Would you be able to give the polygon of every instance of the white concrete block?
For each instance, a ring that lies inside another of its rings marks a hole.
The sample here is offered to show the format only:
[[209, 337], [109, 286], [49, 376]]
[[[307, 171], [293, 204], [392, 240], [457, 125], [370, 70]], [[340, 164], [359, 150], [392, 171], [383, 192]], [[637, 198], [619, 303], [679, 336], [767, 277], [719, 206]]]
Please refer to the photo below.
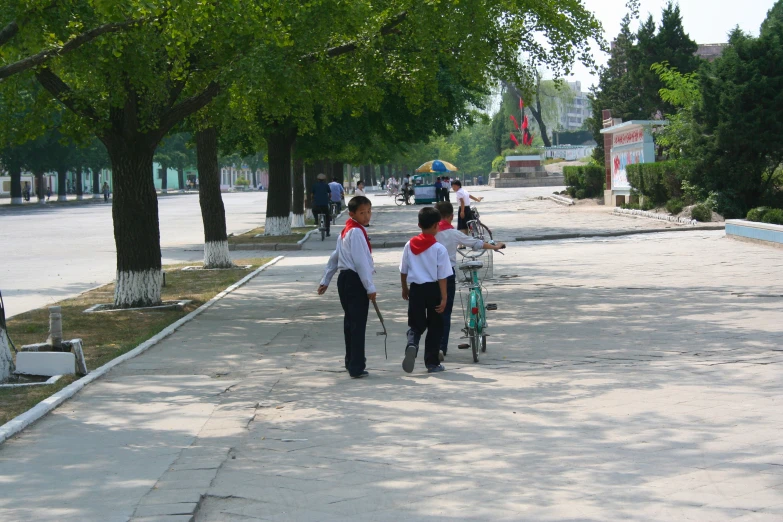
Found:
[[20, 374], [48, 376], [74, 374], [76, 366], [76, 359], [74, 353], [68, 352], [18, 352], [16, 360], [16, 373]]

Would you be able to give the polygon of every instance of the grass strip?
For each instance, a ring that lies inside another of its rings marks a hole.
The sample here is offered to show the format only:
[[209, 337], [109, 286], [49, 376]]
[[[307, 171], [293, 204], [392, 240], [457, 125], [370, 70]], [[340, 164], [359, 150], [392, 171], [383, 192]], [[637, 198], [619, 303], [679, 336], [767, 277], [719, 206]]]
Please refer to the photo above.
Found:
[[[129, 351], [197, 308], [225, 289], [273, 258], [250, 258], [235, 260], [236, 265], [251, 265], [251, 269], [241, 269], [206, 271], [195, 270], [183, 271], [179, 269], [185, 266], [198, 266], [200, 262], [163, 266], [166, 273], [166, 285], [162, 290], [162, 300], [190, 299], [191, 303], [182, 310], [155, 310], [84, 314], [84, 310], [95, 304], [109, 303], [113, 301], [114, 284], [109, 284], [55, 304], [62, 307], [63, 332], [66, 340], [81, 338], [88, 370], [92, 370]], [[0, 389], [0, 426], [76, 380], [76, 375], [62, 377], [57, 383], [50, 385], [4, 389]], [[17, 315], [7, 321], [8, 332], [17, 347], [45, 341], [48, 334], [49, 315], [48, 306]]]
[[229, 236], [228, 240], [229, 244], [295, 244], [305, 236], [313, 227], [292, 228], [292, 234], [283, 236], [268, 236], [254, 237], [264, 233], [264, 228], [260, 227], [240, 235]]

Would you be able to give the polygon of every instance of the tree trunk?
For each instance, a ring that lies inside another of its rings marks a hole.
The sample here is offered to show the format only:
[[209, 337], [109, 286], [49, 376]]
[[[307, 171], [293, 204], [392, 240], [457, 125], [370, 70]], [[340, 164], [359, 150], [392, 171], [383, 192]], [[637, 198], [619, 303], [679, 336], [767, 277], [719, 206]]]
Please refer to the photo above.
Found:
[[257, 189], [258, 187], [258, 182], [257, 169], [253, 169], [252, 172], [252, 185], [254, 189]]
[[166, 194], [168, 189], [167, 184], [168, 176], [167, 171], [168, 173], [168, 165], [162, 163], [159, 169], [159, 175], [161, 182], [161, 193]]
[[536, 108], [530, 107], [531, 112], [538, 123], [539, 131], [541, 135], [545, 147], [552, 147], [551, 142], [547, 134], [547, 129], [542, 116], [541, 105], [540, 100], [537, 92], [536, 97]]
[[291, 222], [290, 218], [292, 189], [291, 184], [291, 147], [293, 140], [292, 131], [280, 129], [266, 136], [269, 165], [269, 181], [265, 229], [265, 236], [282, 236], [291, 234]]
[[379, 168], [380, 168], [380, 176], [378, 181], [384, 180], [384, 181], [389, 178], [387, 173], [388, 169], [386, 164], [382, 164]]
[[35, 192], [39, 203], [45, 203], [46, 193], [46, 189], [44, 186], [44, 172], [35, 172], [34, 174], [36, 187], [35, 188]]
[[67, 192], [66, 188], [67, 172], [67, 168], [62, 167], [57, 170], [58, 181], [57, 184], [57, 188], [58, 196], [57, 201], [67, 201]]
[[101, 199], [100, 171], [102, 169], [95, 167], [97, 168], [91, 168], [92, 176], [92, 187], [93, 199]]
[[338, 182], [344, 184], [345, 182], [344, 167], [344, 163], [340, 162], [332, 162], [332, 169], [333, 177], [338, 179]]
[[181, 190], [180, 191], [184, 190], [185, 185], [184, 180], [184, 169], [183, 167], [179, 167], [177, 168], [178, 178], [178, 190]]
[[[0, 382], [4, 382], [8, 380], [15, 371], [15, 367], [13, 358], [5, 329], [3, 325], [0, 325]], [[6, 313], [3, 309], [2, 314]]]
[[21, 166], [17, 164], [10, 164], [8, 168], [11, 181], [11, 203], [15, 205], [21, 205], [23, 202], [21, 178]]
[[153, 176], [153, 163], [154, 147], [140, 139], [134, 140], [117, 138], [107, 145], [113, 175], [113, 200], [112, 211], [117, 259], [117, 273], [114, 300], [115, 307], [122, 308], [155, 306], [161, 304], [161, 289], [162, 279], [158, 205]]
[[76, 166], [75, 179], [76, 188], [75, 192], [77, 196], [77, 200], [84, 200], [83, 181], [83, 167], [79, 166], [77, 168]]
[[230, 256], [227, 238], [225, 212], [220, 189], [220, 170], [218, 164], [217, 130], [214, 126], [197, 132], [195, 138], [197, 151], [197, 166], [199, 177], [199, 200], [201, 208], [205, 239], [204, 254], [204, 268], [229, 268], [233, 266]]
[[305, 227], [305, 201], [304, 162], [300, 159], [294, 160], [293, 171], [293, 187], [292, 210], [292, 227]]
[[304, 188], [305, 192], [305, 215], [307, 219], [313, 218], [312, 209], [312, 200], [311, 191], [316, 181], [317, 174], [321, 172], [318, 165], [322, 162], [316, 162], [314, 163], [309, 163], [305, 165], [305, 184]]

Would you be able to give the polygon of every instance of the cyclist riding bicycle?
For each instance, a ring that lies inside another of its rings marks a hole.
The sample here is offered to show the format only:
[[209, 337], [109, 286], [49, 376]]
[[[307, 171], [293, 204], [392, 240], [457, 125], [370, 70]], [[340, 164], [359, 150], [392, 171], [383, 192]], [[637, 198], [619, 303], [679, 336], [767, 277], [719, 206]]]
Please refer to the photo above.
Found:
[[331, 192], [330, 201], [330, 206], [336, 207], [335, 216], [339, 214], [342, 210], [342, 201], [344, 197], [345, 192], [343, 186], [340, 182], [337, 177], [334, 177], [332, 182], [328, 185]]
[[312, 187], [310, 191], [313, 216], [317, 227], [319, 223], [319, 215], [323, 214], [325, 223], [326, 235], [330, 236], [330, 225], [329, 204], [331, 192], [329, 185], [326, 182], [326, 176], [323, 174], [318, 174], [317, 181]]

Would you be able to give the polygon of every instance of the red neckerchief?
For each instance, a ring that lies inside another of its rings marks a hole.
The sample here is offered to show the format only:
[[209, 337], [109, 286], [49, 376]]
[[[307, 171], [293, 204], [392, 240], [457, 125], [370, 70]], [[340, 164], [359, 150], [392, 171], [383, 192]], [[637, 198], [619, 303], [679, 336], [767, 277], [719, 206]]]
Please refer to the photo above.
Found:
[[368, 246], [371, 253], [372, 249], [369, 238], [364, 227], [359, 223], [352, 218], [351, 218], [346, 221], [345, 227], [341, 233], [341, 239], [346, 235], [348, 231], [352, 229], [357, 228], [361, 230], [364, 236]]
[[418, 255], [428, 249], [436, 243], [436, 239], [434, 235], [428, 235], [422, 233], [415, 237], [410, 240], [410, 244], [411, 250], [414, 255]]
[[449, 221], [441, 220], [439, 223], [438, 230], [441, 231], [449, 230], [454, 228]]

